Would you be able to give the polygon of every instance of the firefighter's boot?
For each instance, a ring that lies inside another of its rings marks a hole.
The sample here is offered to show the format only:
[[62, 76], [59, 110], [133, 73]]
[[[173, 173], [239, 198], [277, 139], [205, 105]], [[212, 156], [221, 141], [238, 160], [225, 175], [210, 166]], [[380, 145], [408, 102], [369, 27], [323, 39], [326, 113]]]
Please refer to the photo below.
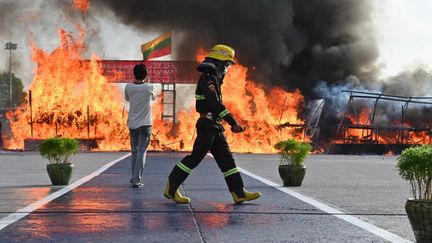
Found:
[[188, 197], [184, 197], [179, 191], [178, 186], [176, 186], [171, 183], [170, 182], [168, 178], [168, 180], [164, 190], [164, 195], [165, 197], [174, 201], [177, 203], [182, 204], [186, 204], [190, 203], [190, 198]]
[[260, 197], [262, 193], [258, 192], [249, 192], [243, 189], [242, 189], [238, 191], [232, 191], [231, 194], [235, 203], [236, 204], [240, 204], [246, 201], [249, 201], [254, 200]]

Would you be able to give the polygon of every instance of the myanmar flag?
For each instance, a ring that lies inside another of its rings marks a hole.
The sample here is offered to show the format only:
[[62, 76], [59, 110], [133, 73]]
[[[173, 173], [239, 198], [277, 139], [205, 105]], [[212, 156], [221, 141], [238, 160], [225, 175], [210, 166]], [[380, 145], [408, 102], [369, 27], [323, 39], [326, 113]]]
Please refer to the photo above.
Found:
[[141, 51], [143, 55], [143, 60], [147, 60], [147, 59], [159, 57], [171, 54], [171, 32], [168, 32], [151, 41], [147, 43], [141, 45]]

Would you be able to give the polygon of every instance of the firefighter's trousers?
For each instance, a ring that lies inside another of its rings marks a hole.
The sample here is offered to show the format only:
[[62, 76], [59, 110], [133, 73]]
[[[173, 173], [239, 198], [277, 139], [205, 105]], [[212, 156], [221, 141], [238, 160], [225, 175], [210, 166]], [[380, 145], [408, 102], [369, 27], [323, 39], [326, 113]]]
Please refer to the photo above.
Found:
[[244, 185], [238, 168], [236, 167], [234, 159], [224, 135], [222, 126], [215, 121], [205, 118], [199, 118], [196, 125], [197, 131], [197, 136], [194, 143], [192, 153], [184, 158], [174, 166], [173, 170], [169, 176], [170, 186], [173, 189], [177, 189], [189, 175], [195, 167], [199, 164], [209, 151], [211, 152], [219, 167], [223, 174], [228, 187], [229, 191], [234, 192], [240, 191], [242, 194]]

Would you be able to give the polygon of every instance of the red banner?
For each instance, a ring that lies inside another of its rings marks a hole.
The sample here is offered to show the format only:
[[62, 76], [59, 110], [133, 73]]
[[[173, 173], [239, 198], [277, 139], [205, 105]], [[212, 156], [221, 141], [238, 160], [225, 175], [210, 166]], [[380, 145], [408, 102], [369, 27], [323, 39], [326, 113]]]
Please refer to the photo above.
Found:
[[[191, 61], [146, 61], [145, 64], [147, 67], [148, 77], [151, 83], [159, 83], [170, 84], [174, 83], [187, 84], [193, 84], [197, 83], [199, 77], [199, 73], [196, 69], [198, 63]], [[116, 83], [129, 83], [134, 82], [133, 68], [137, 64], [143, 62], [140, 60], [101, 60], [103, 75], [109, 79], [109, 82]]]

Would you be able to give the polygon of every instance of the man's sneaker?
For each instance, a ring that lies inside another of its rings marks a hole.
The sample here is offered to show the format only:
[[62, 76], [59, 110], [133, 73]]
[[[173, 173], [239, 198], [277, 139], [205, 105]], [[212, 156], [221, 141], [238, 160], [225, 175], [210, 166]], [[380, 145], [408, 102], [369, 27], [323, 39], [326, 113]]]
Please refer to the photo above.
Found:
[[236, 204], [240, 204], [244, 202], [245, 201], [249, 201], [254, 200], [260, 197], [261, 195], [261, 193], [259, 192], [249, 192], [243, 189], [243, 192], [231, 192], [231, 194], [235, 203]]
[[142, 183], [136, 183], [132, 185], [134, 186], [132, 187], [137, 188], [141, 188], [145, 185]]
[[165, 197], [174, 201], [177, 203], [182, 204], [186, 204], [190, 203], [190, 199], [189, 197], [185, 197], [180, 193], [178, 189], [173, 193], [173, 195], [170, 194], [170, 189], [169, 180], [168, 180], [164, 190], [164, 195]]

